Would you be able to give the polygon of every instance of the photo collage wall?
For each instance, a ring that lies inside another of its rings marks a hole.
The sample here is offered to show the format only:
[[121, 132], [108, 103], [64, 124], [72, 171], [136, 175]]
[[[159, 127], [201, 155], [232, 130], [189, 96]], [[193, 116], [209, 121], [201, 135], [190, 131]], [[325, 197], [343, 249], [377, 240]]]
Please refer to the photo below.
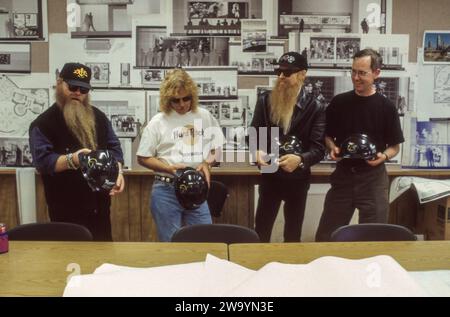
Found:
[[[139, 140], [140, 131], [159, 110], [159, 87], [167, 72], [176, 67], [184, 67], [197, 83], [201, 106], [211, 112], [227, 134], [226, 150], [246, 150], [245, 135], [252, 118], [257, 94], [274, 86], [275, 81], [274, 64], [283, 53], [293, 49], [308, 58], [309, 69], [304, 91], [314, 96], [319, 102], [328, 105], [334, 95], [353, 88], [349, 74], [353, 54], [366, 47], [376, 48], [384, 59], [382, 76], [375, 84], [377, 92], [384, 95], [394, 103], [400, 116], [416, 111], [416, 105], [421, 97], [415, 94], [417, 83], [413, 78], [408, 63], [409, 39], [407, 35], [391, 34], [392, 0], [388, 0], [378, 16], [369, 15], [364, 9], [368, 2], [381, 4], [381, 0], [332, 0], [340, 3], [340, 11], [335, 13], [330, 0], [316, 2], [268, 0], [214, 1], [173, 0], [165, 1], [129, 0], [125, 1], [95, 0], [67, 0], [68, 4], [79, 5], [79, 25], [69, 27], [67, 33], [47, 33], [46, 1], [0, 0], [0, 20], [5, 21], [0, 28], [0, 70], [3, 74], [0, 89], [4, 91], [0, 105], [0, 130], [1, 152], [0, 166], [26, 166], [28, 159], [16, 159], [13, 153], [20, 147], [22, 154], [26, 152], [19, 138], [27, 138], [27, 129], [30, 122], [52, 104], [54, 83], [64, 62], [75, 61], [87, 64], [92, 70], [92, 99], [95, 105], [104, 111], [113, 124], [114, 130], [128, 150], [128, 167], [133, 168], [133, 153]], [[31, 48], [26, 39], [49, 41], [50, 70], [47, 80], [40, 80], [38, 86], [29, 83], [39, 81], [16, 77], [20, 74], [31, 74]], [[448, 104], [446, 84], [449, 72], [445, 57], [438, 60], [445, 63], [433, 66], [433, 99], [437, 103]], [[425, 59], [432, 62], [439, 59], [435, 53], [445, 45], [448, 36], [444, 33], [429, 32]], [[14, 6], [20, 6], [22, 12], [16, 16]], [[249, 80], [266, 84], [246, 84]]]

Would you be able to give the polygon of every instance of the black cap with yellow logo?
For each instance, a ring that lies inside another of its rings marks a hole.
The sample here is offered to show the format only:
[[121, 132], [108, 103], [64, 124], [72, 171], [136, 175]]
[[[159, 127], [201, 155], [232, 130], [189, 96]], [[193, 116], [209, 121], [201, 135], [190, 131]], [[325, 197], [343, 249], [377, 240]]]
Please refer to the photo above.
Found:
[[90, 68], [85, 65], [78, 63], [66, 63], [63, 67], [61, 71], [59, 76], [66, 82], [71, 85], [82, 87], [86, 88], [91, 89], [90, 81], [92, 72]]

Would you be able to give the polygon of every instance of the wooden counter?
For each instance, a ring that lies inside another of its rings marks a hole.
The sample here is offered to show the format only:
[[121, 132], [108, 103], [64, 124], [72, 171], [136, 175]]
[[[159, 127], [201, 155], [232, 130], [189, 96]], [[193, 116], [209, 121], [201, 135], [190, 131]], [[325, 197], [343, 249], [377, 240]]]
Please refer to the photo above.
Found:
[[[152, 267], [205, 261], [207, 253], [223, 259], [228, 259], [228, 250], [226, 244], [214, 243], [152, 243], [62, 242], [44, 242], [10, 241], [10, 252], [0, 255], [0, 296], [62, 296], [68, 277], [72, 274], [90, 274], [99, 266], [105, 263], [136, 267]], [[76, 273], [76, 267], [80, 270]]]
[[[153, 172], [149, 170], [134, 170], [125, 172], [126, 187], [124, 193], [112, 198], [112, 227], [114, 241], [157, 241], [156, 228], [149, 211], [150, 199], [150, 193], [153, 182]], [[259, 183], [260, 175], [259, 170], [255, 167], [250, 166], [246, 167], [230, 167], [212, 168], [212, 175], [213, 179], [221, 181], [229, 187], [229, 197], [225, 204], [222, 216], [212, 220], [217, 223], [226, 223], [237, 224], [253, 228], [254, 224], [254, 217], [253, 212], [255, 208], [254, 193], [255, 185]], [[14, 169], [0, 169], [0, 222], [5, 222], [9, 228], [14, 227], [18, 222], [18, 214], [17, 195]], [[398, 176], [415, 176], [429, 178], [450, 178], [450, 170], [420, 170], [402, 169], [397, 166], [388, 166], [388, 173], [391, 180]], [[47, 210], [41, 178], [37, 175], [36, 179], [37, 221], [48, 221]], [[334, 169], [334, 164], [321, 164], [313, 167], [311, 179], [311, 183], [328, 183], [330, 174]], [[390, 222], [402, 224], [401, 220], [405, 217], [393, 211], [390, 216]], [[395, 201], [390, 210], [396, 210], [397, 206]], [[412, 198], [411, 203], [415, 204]]]

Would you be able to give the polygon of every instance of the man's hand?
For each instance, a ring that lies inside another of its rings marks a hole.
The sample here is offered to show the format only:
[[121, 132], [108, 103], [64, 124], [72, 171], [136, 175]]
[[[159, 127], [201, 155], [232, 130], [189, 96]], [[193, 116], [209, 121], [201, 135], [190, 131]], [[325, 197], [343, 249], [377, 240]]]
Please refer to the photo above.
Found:
[[208, 164], [205, 162], [204, 162], [197, 166], [196, 170], [202, 172], [204, 175], [206, 179], [209, 188], [210, 186], [210, 173], [209, 164]]
[[125, 182], [123, 174], [119, 173], [118, 177], [117, 178], [115, 186], [111, 190], [109, 194], [112, 196], [119, 194], [123, 192], [125, 186]]
[[336, 146], [333, 146], [330, 150], [330, 157], [335, 161], [340, 160], [339, 153], [340, 155], [340, 148]]
[[86, 154], [91, 152], [92, 150], [85, 148], [83, 148], [77, 151], [73, 154], [73, 159], [72, 157], [73, 163], [76, 165], [74, 166], [78, 168], [80, 167], [79, 156], [77, 156], [81, 153], [82, 153]]
[[256, 152], [256, 164], [259, 166], [269, 166], [267, 158], [268, 158], [268, 154], [263, 151], [259, 150], [257, 151]]
[[282, 156], [278, 161], [279, 166], [285, 171], [290, 173], [297, 169], [298, 168], [300, 163], [301, 163], [301, 157], [293, 154], [289, 154]]
[[367, 164], [374, 167], [379, 165], [386, 161], [386, 155], [380, 152], [378, 152], [377, 155], [377, 159], [373, 160], [366, 160]]

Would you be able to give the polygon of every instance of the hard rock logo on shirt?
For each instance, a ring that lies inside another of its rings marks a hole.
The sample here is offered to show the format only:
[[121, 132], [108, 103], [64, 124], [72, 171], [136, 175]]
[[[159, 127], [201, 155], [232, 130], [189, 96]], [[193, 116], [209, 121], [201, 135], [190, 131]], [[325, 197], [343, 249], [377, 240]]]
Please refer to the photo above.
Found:
[[175, 142], [177, 142], [181, 140], [184, 144], [189, 146], [193, 146], [199, 142], [200, 140], [204, 135], [204, 131], [203, 129], [197, 130], [195, 129], [194, 125], [186, 125], [186, 126], [178, 128], [173, 131], [173, 138]]

